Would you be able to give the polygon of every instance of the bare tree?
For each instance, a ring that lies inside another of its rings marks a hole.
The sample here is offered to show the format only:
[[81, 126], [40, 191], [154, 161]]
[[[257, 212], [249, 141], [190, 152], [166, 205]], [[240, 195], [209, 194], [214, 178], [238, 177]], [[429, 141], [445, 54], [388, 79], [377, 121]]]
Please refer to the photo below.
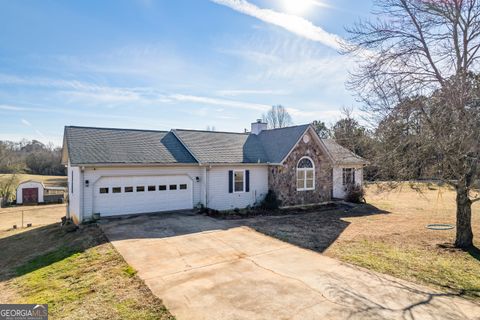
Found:
[[215, 126], [213, 126], [207, 125], [206, 130], [207, 131], [216, 131], [216, 130]]
[[262, 115], [262, 120], [267, 123], [269, 128], [280, 128], [289, 126], [293, 124], [292, 119], [286, 108], [281, 105], [275, 105], [277, 106], [272, 106], [272, 107], [267, 113]]
[[398, 130], [399, 134], [394, 148], [390, 148], [384, 152], [384, 157], [394, 158], [395, 171], [400, 172], [409, 166], [428, 163], [436, 168], [436, 176], [453, 185], [456, 191], [456, 246], [464, 249], [473, 245], [473, 236], [471, 224], [471, 203], [480, 200], [475, 194], [473, 186], [479, 175], [480, 133], [478, 82], [478, 64], [480, 44], [480, 9], [479, 0], [376, 0], [375, 21], [361, 21], [347, 31], [351, 34], [346, 52], [355, 53], [359, 63], [348, 84], [365, 103], [365, 109], [377, 123], [382, 125], [384, 131]]

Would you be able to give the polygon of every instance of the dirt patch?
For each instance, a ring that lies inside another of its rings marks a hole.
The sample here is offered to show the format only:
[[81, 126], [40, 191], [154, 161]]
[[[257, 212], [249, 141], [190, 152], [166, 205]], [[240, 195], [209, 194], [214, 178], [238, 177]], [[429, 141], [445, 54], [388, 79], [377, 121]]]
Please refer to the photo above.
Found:
[[[60, 205], [49, 205], [27, 206], [20, 206], [5, 208], [0, 208], [0, 238], [29, 230], [54, 223], [60, 223], [62, 217], [66, 215], [66, 205], [62, 204]], [[12, 229], [14, 225], [18, 228], [16, 230]], [[27, 228], [27, 224], [31, 224], [31, 227]], [[22, 220], [24, 228], [22, 230]]]

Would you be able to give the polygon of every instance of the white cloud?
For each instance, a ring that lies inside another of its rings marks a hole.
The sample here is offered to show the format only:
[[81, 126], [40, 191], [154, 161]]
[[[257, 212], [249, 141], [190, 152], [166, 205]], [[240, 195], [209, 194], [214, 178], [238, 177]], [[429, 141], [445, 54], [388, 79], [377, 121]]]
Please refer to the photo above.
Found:
[[221, 99], [194, 95], [176, 94], [168, 96], [174, 100], [182, 102], [193, 102], [201, 104], [213, 105], [243, 109], [260, 111], [264, 111], [268, 110], [271, 106], [266, 104], [253, 103], [233, 100]]
[[7, 105], [0, 105], [0, 110], [13, 111], [27, 111], [27, 109], [22, 107]]
[[313, 41], [319, 42], [335, 50], [340, 50], [343, 44], [347, 42], [337, 35], [330, 33], [320, 27], [315, 25], [311, 22], [301, 17], [289, 14], [279, 12], [269, 9], [263, 9], [245, 0], [210, 0], [213, 2], [225, 6], [242, 13], [256, 18], [263, 21], [283, 28], [297, 35]]
[[32, 126], [30, 122], [25, 119], [22, 118], [21, 121], [22, 124], [28, 127], [31, 127]]
[[244, 89], [228, 89], [226, 90], [220, 90], [216, 91], [216, 94], [220, 96], [231, 96], [250, 95], [285, 95], [289, 93], [288, 91], [282, 90], [266, 90]]

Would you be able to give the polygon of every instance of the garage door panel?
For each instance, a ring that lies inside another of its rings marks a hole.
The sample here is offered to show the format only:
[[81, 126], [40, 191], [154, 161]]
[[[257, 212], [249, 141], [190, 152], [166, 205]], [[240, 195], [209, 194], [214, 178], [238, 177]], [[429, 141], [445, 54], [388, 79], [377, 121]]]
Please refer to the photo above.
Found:
[[[96, 182], [94, 189], [94, 212], [99, 213], [103, 216], [107, 216], [140, 213], [186, 209], [193, 209], [193, 199], [192, 180], [187, 176], [164, 176], [154, 177], [136, 176], [126, 177], [105, 177]], [[143, 187], [143, 191], [137, 191], [137, 187]], [[127, 192], [128, 188], [132, 188], [132, 192]], [[165, 190], [161, 190], [160, 186], [164, 186]], [[170, 186], [176, 186], [175, 190]], [[149, 187], [155, 190], [149, 191]], [[117, 191], [117, 193], [112, 192]]]

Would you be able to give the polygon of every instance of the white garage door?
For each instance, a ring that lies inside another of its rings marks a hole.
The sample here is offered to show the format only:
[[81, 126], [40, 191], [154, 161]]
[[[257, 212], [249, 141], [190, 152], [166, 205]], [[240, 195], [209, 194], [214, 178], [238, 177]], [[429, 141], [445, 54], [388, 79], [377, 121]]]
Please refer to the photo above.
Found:
[[103, 177], [96, 182], [94, 188], [94, 195], [93, 212], [98, 213], [102, 216], [110, 216], [126, 214], [143, 213], [174, 210], [187, 209], [193, 208], [193, 199], [192, 180], [187, 176], [126, 176], [124, 177]]

